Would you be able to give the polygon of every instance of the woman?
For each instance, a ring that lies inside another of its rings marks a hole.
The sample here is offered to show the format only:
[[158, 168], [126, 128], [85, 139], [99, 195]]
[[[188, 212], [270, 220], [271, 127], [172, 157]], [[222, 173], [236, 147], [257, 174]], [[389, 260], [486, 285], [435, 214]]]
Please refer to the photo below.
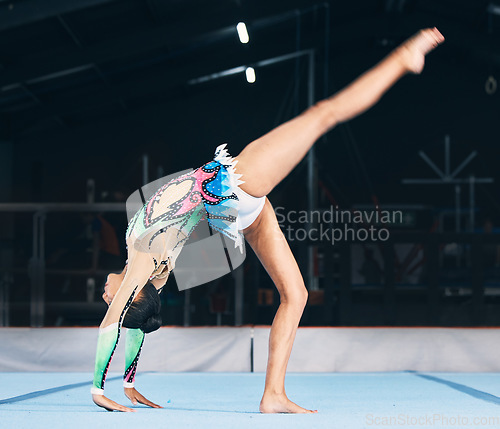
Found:
[[297, 264], [280, 229], [272, 207], [266, 196], [300, 161], [318, 138], [338, 124], [355, 117], [374, 105], [388, 89], [407, 73], [421, 73], [425, 55], [445, 40], [437, 28], [421, 31], [392, 52], [378, 64], [332, 97], [319, 102], [297, 117], [251, 143], [233, 160], [222, 146], [218, 148], [214, 160], [194, 171], [178, 177], [158, 190], [131, 221], [127, 230], [128, 264], [121, 274], [109, 274], [103, 298], [110, 306], [100, 326], [94, 381], [93, 399], [96, 404], [109, 410], [134, 411], [103, 396], [104, 378], [119, 337], [121, 324], [128, 328], [126, 350], [125, 395], [135, 404], [139, 402], [156, 408], [160, 407], [142, 396], [135, 388], [133, 382], [138, 359], [145, 333], [158, 328], [159, 299], [157, 291], [163, 287], [183, 244], [201, 219], [206, 218], [212, 227], [240, 245], [242, 233], [259, 258], [278, 289], [281, 301], [270, 332], [268, 361], [264, 393], [260, 403], [260, 411], [264, 413], [313, 413], [288, 400], [284, 387], [285, 374], [297, 328], [307, 299], [307, 292]]

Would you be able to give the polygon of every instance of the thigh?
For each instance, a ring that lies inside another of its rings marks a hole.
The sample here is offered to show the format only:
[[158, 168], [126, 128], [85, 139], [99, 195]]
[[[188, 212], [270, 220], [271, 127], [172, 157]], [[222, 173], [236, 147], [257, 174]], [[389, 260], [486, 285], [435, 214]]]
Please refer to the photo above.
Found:
[[282, 301], [292, 298], [303, 298], [307, 293], [300, 270], [288, 244], [278, 224], [272, 205], [267, 198], [264, 207], [257, 219], [252, 225], [243, 231], [246, 239], [256, 254], [276, 286], [280, 294]]
[[258, 139], [247, 145], [237, 157], [238, 163], [236, 172], [243, 175], [241, 188], [252, 196], [259, 197], [267, 195], [305, 156], [307, 152], [318, 138], [327, 131], [325, 118], [330, 117], [327, 103], [320, 102], [293, 119], [281, 125]]

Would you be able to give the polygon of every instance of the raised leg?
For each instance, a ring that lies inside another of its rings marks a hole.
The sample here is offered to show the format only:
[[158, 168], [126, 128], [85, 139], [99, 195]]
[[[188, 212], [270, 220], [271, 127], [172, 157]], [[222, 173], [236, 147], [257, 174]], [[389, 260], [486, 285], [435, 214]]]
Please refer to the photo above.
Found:
[[259, 197], [266, 195], [300, 162], [317, 139], [337, 124], [348, 120], [362, 113], [374, 105], [388, 89], [407, 73], [420, 73], [423, 67], [425, 55], [445, 40], [436, 28], [422, 30], [345, 88], [330, 98], [319, 102], [297, 117], [285, 123], [248, 145], [237, 157], [239, 162], [237, 168], [238, 173], [243, 174], [244, 184], [240, 187], [252, 196]]
[[270, 333], [268, 361], [266, 375], [265, 389], [260, 405], [260, 411], [264, 413], [308, 413], [315, 412], [303, 408], [289, 400], [286, 395], [284, 383], [287, 366], [298, 325], [307, 301], [307, 292], [299, 268], [284, 236], [280, 229], [272, 207], [267, 198], [264, 208], [254, 223], [244, 231], [245, 237], [257, 255], [279, 291], [280, 297], [280, 305], [274, 319]]

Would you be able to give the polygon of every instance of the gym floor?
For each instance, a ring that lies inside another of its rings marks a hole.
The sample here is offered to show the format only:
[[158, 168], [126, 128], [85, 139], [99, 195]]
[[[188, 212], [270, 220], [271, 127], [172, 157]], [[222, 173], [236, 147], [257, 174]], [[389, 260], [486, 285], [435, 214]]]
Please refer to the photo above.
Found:
[[[408, 372], [386, 373], [320, 373], [308, 374], [290, 373], [287, 377], [287, 393], [290, 399], [307, 408], [318, 409], [319, 413], [312, 415], [264, 415], [259, 413], [258, 406], [264, 383], [264, 373], [157, 373], [138, 373], [135, 387], [149, 399], [163, 406], [163, 409], [153, 409], [143, 406], [134, 406], [136, 413], [108, 412], [95, 406], [90, 397], [91, 373], [0, 373], [0, 428], [90, 428], [94, 427], [117, 428], [266, 428], [328, 428], [415, 427], [420, 428], [453, 427], [500, 428], [500, 373], [424, 373]], [[109, 374], [106, 384], [107, 396], [127, 406], [131, 405], [122, 392], [121, 374]]]

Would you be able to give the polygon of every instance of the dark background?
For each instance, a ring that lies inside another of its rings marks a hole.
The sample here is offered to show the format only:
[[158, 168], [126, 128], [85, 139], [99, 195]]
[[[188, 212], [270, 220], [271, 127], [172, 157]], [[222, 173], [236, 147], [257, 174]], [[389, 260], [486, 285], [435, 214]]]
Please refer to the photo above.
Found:
[[[188, 83], [191, 79], [303, 49], [316, 51], [315, 100], [331, 95], [365, 71], [420, 28], [435, 26], [446, 36], [446, 43], [428, 57], [423, 75], [405, 77], [372, 110], [332, 131], [316, 145], [319, 177], [325, 188], [318, 190], [320, 207], [331, 204], [324, 190], [344, 209], [360, 204], [421, 204], [429, 208], [430, 216], [418, 227], [428, 232], [434, 216], [455, 204], [452, 186], [401, 185], [402, 178], [432, 178], [437, 177], [417, 154], [421, 149], [442, 168], [445, 134], [451, 135], [452, 169], [475, 149], [479, 154], [459, 176], [493, 177], [495, 183], [476, 186], [476, 228], [479, 232], [487, 217], [495, 226], [500, 220], [498, 161], [499, 91], [488, 95], [484, 87], [489, 76], [500, 77], [500, 17], [491, 11], [495, 1], [461, 0], [373, 0], [313, 2], [306, 1], [154, 0], [56, 0], [41, 3], [34, 0], [0, 1], [0, 121], [2, 202], [85, 202], [87, 181], [93, 178], [96, 184], [96, 201], [118, 201], [142, 186], [142, 155], [149, 155], [149, 179], [200, 165], [210, 159], [216, 146], [225, 142], [234, 156], [248, 143], [307, 108], [307, 70], [305, 58], [256, 69], [257, 82], [249, 85], [241, 73], [193, 86]], [[272, 202], [292, 208], [306, 208], [305, 167], [304, 163], [269, 195]], [[20, 215], [3, 223], [26, 250], [15, 250], [20, 266], [28, 262], [31, 237], [31, 216]], [[52, 224], [48, 253], [61, 247], [67, 234], [74, 234], [74, 219], [69, 216]], [[242, 46], [234, 27], [239, 20], [247, 23], [251, 43]], [[122, 236], [126, 218], [114, 219], [118, 235]], [[21, 285], [10, 295], [21, 301], [25, 295]], [[248, 315], [246, 322], [269, 322]], [[467, 205], [467, 187], [463, 188], [463, 206]], [[289, 189], [299, 183], [300, 196]]]
[[[444, 134], [452, 138], [452, 165], [456, 165], [474, 148], [480, 154], [464, 173], [496, 177], [499, 146], [497, 142], [498, 94], [486, 95], [485, 84], [488, 75], [497, 76], [499, 63], [500, 17], [487, 14], [488, 1], [386, 1], [326, 2], [317, 6], [307, 1], [70, 1], [43, 6], [27, 1], [6, 2], [2, 6], [0, 53], [0, 106], [2, 113], [1, 138], [14, 144], [14, 177], [11, 201], [86, 201], [85, 182], [90, 176], [96, 180], [98, 191], [122, 187], [131, 192], [136, 189], [141, 176], [139, 158], [144, 152], [150, 154], [153, 174], [156, 165], [162, 165], [167, 173], [198, 165], [211, 157], [214, 147], [225, 141], [234, 155], [246, 144], [305, 107], [306, 69], [300, 64], [299, 106], [282, 107], [294, 85], [296, 66], [292, 61], [257, 71], [257, 83], [249, 85], [241, 74], [195, 86], [188, 86], [188, 79], [304, 48], [317, 49], [316, 99], [333, 93], [382, 58], [390, 49], [422, 27], [437, 26], [447, 38], [446, 44], [429, 56], [423, 76], [405, 78], [373, 109], [349, 124], [374, 193], [384, 202], [453, 203], [453, 194], [438, 188], [399, 185], [403, 177], [435, 177], [416, 153], [421, 149], [442, 166]], [[358, 163], [352, 162], [352, 144], [340, 130], [329, 134], [328, 143], [318, 145], [319, 157], [332, 182], [340, 188], [337, 197], [344, 205], [372, 201]], [[497, 214], [497, 185], [481, 186], [479, 194], [484, 207]], [[247, 22], [251, 39], [249, 45], [240, 44], [236, 32], [227, 30], [240, 20]], [[282, 15], [280, 23], [265, 25], [262, 20], [291, 11], [290, 19]], [[325, 46], [327, 42], [329, 67], [325, 69]], [[325, 15], [329, 13], [329, 26], [325, 32]], [[305, 10], [297, 19], [293, 14]], [[326, 89], [324, 71], [328, 72]]]

